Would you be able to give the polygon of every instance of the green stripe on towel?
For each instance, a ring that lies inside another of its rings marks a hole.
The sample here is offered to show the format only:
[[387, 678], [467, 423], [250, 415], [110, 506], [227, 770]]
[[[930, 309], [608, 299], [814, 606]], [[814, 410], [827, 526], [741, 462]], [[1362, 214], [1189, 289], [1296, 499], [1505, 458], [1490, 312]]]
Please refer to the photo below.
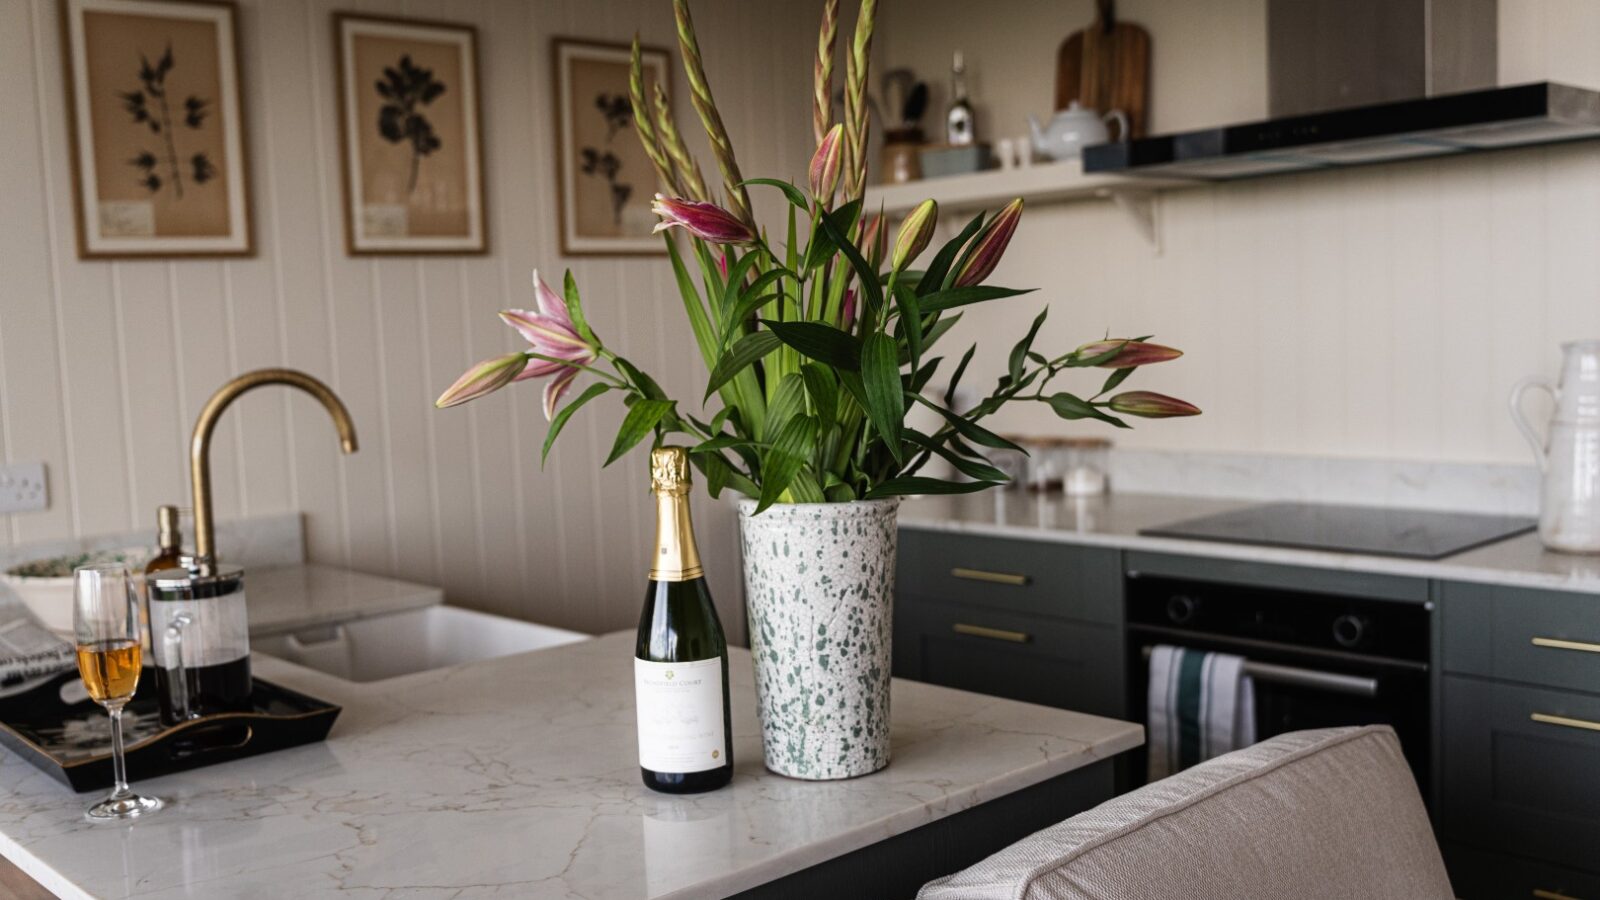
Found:
[[1202, 761], [1201, 750], [1201, 729], [1204, 722], [1200, 712], [1204, 690], [1202, 676], [1207, 654], [1203, 652], [1180, 651], [1180, 662], [1178, 679], [1177, 716], [1179, 724], [1178, 759], [1178, 770], [1185, 769]]

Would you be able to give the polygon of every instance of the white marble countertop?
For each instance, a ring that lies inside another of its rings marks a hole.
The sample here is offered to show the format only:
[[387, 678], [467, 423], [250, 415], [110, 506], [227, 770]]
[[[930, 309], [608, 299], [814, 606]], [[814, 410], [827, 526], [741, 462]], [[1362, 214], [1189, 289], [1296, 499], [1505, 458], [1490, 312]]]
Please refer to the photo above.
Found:
[[257, 636], [280, 633], [322, 624], [347, 621], [443, 603], [443, 592], [440, 588], [323, 565], [312, 564], [245, 569], [245, 586], [250, 632]]
[[0, 753], [0, 853], [65, 897], [350, 897], [418, 900], [486, 898], [714, 898], [755, 886], [1140, 745], [1144, 730], [1135, 724], [899, 680], [893, 686], [893, 763], [882, 772], [849, 781], [808, 783], [773, 775], [762, 767], [750, 656], [733, 650], [731, 683], [737, 769], [731, 788], [679, 798], [650, 792], [638, 781], [629, 631], [590, 641], [364, 685], [345, 682], [257, 655], [257, 674], [345, 706], [327, 742], [142, 782], [135, 787], [170, 800], [167, 810], [130, 826], [90, 825], [81, 814], [94, 795], [76, 795], [11, 753]]
[[1562, 554], [1545, 550], [1534, 533], [1524, 534], [1438, 560], [1424, 560], [1144, 536], [1138, 533], [1143, 529], [1259, 504], [1261, 500], [1231, 500], [1151, 494], [1114, 493], [1094, 498], [1070, 498], [1059, 494], [1041, 495], [1015, 490], [994, 490], [977, 494], [921, 497], [903, 502], [899, 515], [901, 527], [949, 531], [1299, 566], [1600, 594], [1600, 556]]

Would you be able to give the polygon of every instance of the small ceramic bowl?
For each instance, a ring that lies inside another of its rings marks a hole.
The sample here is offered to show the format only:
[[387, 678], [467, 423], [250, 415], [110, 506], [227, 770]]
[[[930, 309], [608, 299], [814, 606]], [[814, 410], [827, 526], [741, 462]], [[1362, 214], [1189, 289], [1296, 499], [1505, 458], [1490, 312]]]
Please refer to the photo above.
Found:
[[125, 548], [120, 550], [91, 551], [25, 562], [9, 567], [0, 577], [0, 582], [20, 599], [45, 627], [59, 634], [70, 635], [73, 631], [73, 570], [80, 566], [123, 561], [133, 573], [141, 573], [149, 552], [143, 548]]

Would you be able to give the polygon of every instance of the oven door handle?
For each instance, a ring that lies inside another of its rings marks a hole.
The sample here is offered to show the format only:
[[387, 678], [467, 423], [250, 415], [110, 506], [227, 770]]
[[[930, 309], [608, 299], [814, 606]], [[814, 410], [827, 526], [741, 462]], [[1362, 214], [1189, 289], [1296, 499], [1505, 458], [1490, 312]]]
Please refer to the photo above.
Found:
[[[1367, 697], [1375, 697], [1379, 689], [1378, 679], [1297, 667], [1253, 661], [1246, 659], [1242, 672], [1256, 679], [1265, 682]], [[1153, 648], [1147, 645], [1142, 648], [1141, 655], [1148, 660]]]

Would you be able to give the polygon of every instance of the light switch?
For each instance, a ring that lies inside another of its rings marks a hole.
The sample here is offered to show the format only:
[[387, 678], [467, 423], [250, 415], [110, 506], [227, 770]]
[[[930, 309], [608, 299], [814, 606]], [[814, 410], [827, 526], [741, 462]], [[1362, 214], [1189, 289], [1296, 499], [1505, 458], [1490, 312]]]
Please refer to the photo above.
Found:
[[48, 496], [45, 464], [41, 461], [0, 466], [0, 514], [42, 510], [48, 508]]

